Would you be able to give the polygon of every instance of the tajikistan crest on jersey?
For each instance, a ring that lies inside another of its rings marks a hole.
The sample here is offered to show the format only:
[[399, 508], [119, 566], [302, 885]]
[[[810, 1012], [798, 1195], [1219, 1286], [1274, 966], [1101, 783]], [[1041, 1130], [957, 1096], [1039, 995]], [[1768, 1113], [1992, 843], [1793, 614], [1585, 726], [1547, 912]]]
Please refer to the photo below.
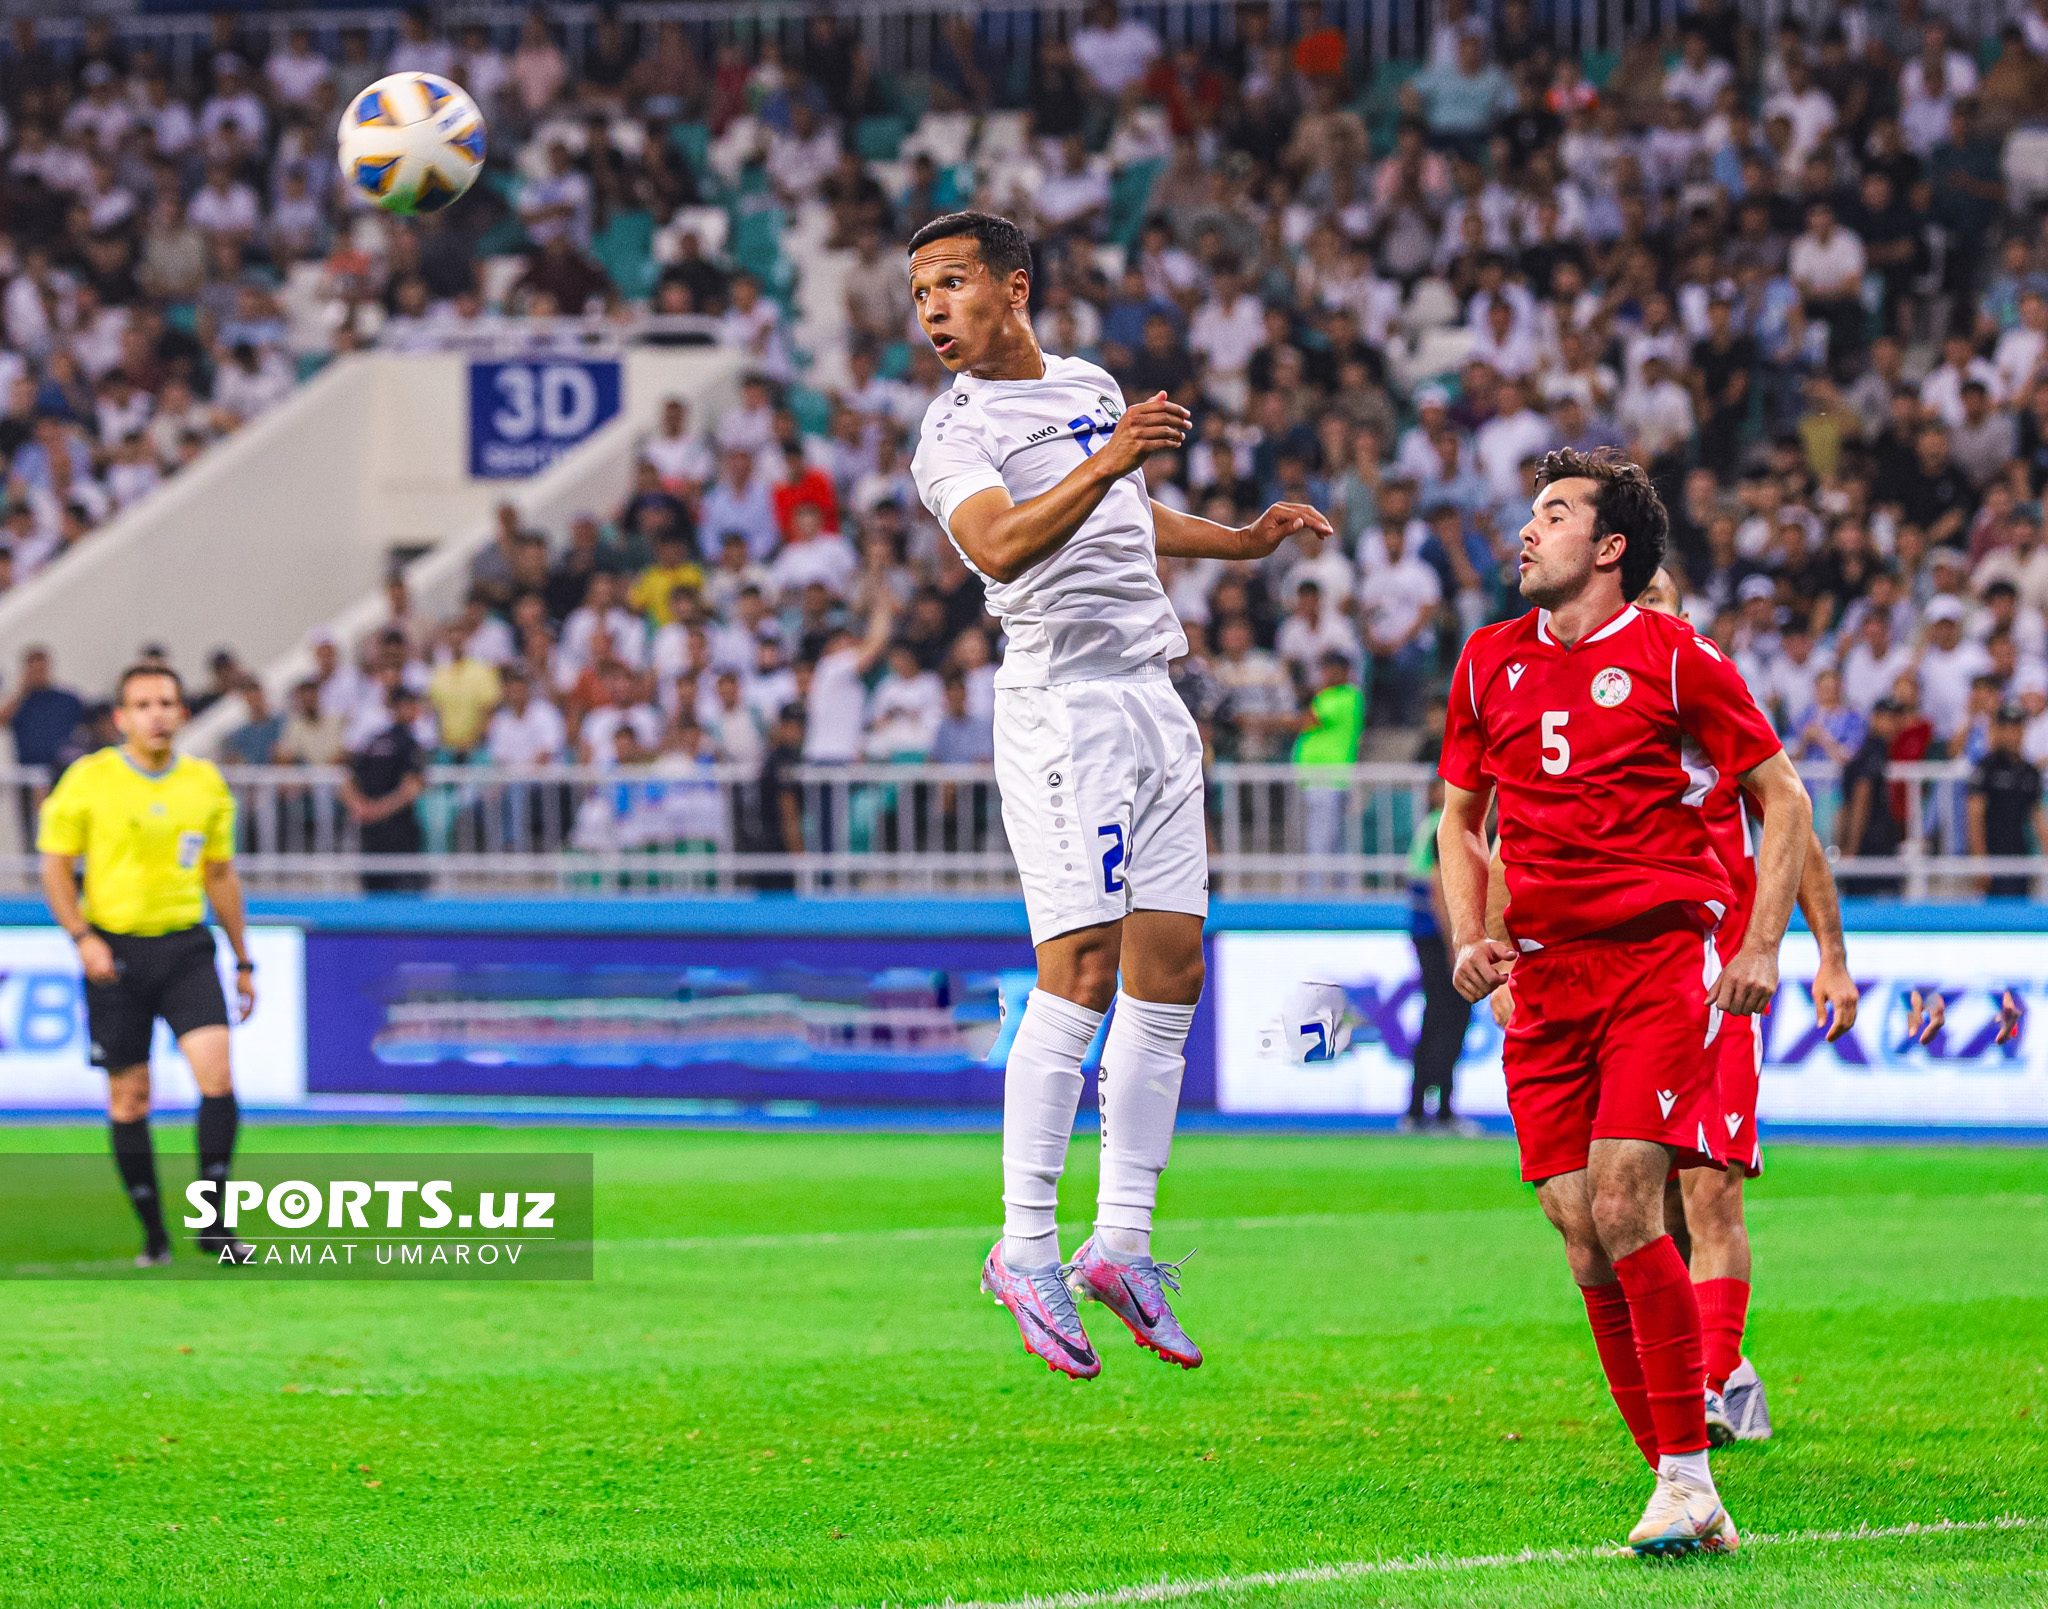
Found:
[[1592, 699], [1600, 706], [1610, 708], [1620, 705], [1628, 698], [1632, 689], [1632, 682], [1628, 672], [1617, 667], [1608, 667], [1598, 672], [1593, 679], [1591, 686]]

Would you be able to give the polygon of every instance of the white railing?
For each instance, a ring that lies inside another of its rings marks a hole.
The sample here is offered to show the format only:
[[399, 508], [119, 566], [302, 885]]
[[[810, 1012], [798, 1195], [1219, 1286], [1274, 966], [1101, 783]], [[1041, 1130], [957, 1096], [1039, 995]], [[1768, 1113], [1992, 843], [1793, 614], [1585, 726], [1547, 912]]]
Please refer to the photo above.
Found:
[[[790, 891], [805, 895], [1014, 893], [1019, 886], [990, 766], [865, 763], [790, 767], [772, 789], [755, 769], [728, 765], [625, 768], [431, 765], [415, 812], [420, 849], [396, 853], [370, 845], [343, 803], [344, 767], [225, 767], [239, 806], [240, 868], [254, 890], [303, 893], [371, 891], [640, 893]], [[1221, 896], [1271, 898], [1399, 898], [1406, 888], [1408, 845], [1428, 814], [1431, 768], [1408, 763], [1330, 767], [1229, 763], [1211, 767], [1207, 803], [1212, 888]], [[1834, 859], [1845, 893], [1894, 894], [1911, 900], [1977, 898], [1982, 877], [2024, 878], [2037, 896], [2048, 864], [2041, 856], [1973, 857], [1964, 852], [1966, 763], [1895, 764], [1888, 783], [1904, 793], [1904, 840], [1894, 857]], [[49, 783], [40, 769], [0, 767], [1, 829], [17, 839], [18, 852], [0, 856], [0, 881], [18, 892], [36, 888], [31, 822]], [[1833, 767], [1804, 767], [1824, 842], [1842, 806]], [[785, 848], [785, 830], [800, 834], [801, 849]]]
[[629, 303], [613, 314], [540, 317], [485, 316], [471, 324], [442, 319], [387, 320], [378, 333], [378, 344], [384, 348], [406, 352], [451, 352], [477, 358], [553, 355], [588, 357], [612, 356], [633, 345], [712, 347], [723, 345], [720, 320], [704, 315], [651, 314]]

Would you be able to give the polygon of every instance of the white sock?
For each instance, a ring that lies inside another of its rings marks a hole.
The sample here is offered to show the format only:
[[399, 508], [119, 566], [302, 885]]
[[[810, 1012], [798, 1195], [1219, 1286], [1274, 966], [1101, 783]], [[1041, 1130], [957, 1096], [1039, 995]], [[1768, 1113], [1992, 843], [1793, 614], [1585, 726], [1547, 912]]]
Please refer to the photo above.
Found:
[[1012, 1042], [1005, 1071], [1003, 1137], [1004, 1262], [1010, 1269], [1045, 1269], [1060, 1262], [1056, 1220], [1057, 1192], [1083, 1083], [1081, 1062], [1105, 1015], [1036, 988], [1027, 997], [1018, 1031]]
[[1662, 1478], [1676, 1480], [1688, 1486], [1711, 1493], [1716, 1490], [1710, 1468], [1708, 1451], [1702, 1450], [1685, 1454], [1661, 1454], [1657, 1473]]
[[1184, 1048], [1196, 1007], [1141, 1001], [1120, 992], [1105, 1045], [1099, 1079], [1102, 1126], [1102, 1151], [1096, 1226], [1097, 1243], [1108, 1253], [1125, 1261], [1148, 1256], [1159, 1177], [1168, 1163], [1185, 1063]]

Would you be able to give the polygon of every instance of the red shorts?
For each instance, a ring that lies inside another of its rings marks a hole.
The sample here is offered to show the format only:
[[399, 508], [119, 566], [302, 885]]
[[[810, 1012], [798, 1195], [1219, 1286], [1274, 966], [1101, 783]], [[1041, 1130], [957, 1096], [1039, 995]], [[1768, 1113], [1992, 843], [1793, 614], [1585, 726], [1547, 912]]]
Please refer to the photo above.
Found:
[[1720, 1028], [1705, 1054], [1716, 1070], [1720, 1130], [1709, 1124], [1710, 1134], [1729, 1166], [1740, 1166], [1753, 1178], [1763, 1171], [1760, 1137], [1757, 1126], [1757, 1105], [1760, 1081], [1762, 1039], [1758, 1017], [1720, 1014]]
[[1507, 1094], [1521, 1155], [1523, 1180], [1535, 1181], [1582, 1169], [1595, 1138], [1637, 1138], [1673, 1147], [1678, 1167], [1721, 1166], [1721, 1151], [1707, 1129], [1719, 1100], [1707, 991], [1718, 968], [1710, 936], [1697, 925], [1689, 907], [1665, 905], [1624, 925], [1533, 951], [1516, 960], [1512, 973], [1513, 1013], [1503, 1049]]

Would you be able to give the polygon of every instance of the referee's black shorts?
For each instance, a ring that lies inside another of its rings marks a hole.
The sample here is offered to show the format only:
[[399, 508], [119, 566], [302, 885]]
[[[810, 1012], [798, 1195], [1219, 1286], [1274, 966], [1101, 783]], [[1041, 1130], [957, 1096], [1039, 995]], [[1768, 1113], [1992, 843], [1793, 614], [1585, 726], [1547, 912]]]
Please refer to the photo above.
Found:
[[175, 1037], [207, 1026], [229, 1026], [229, 1016], [215, 961], [215, 941], [210, 927], [200, 925], [163, 935], [127, 935], [98, 931], [113, 953], [119, 976], [112, 983], [85, 982], [91, 1064], [113, 1072], [148, 1062], [155, 1018], [163, 1017]]

